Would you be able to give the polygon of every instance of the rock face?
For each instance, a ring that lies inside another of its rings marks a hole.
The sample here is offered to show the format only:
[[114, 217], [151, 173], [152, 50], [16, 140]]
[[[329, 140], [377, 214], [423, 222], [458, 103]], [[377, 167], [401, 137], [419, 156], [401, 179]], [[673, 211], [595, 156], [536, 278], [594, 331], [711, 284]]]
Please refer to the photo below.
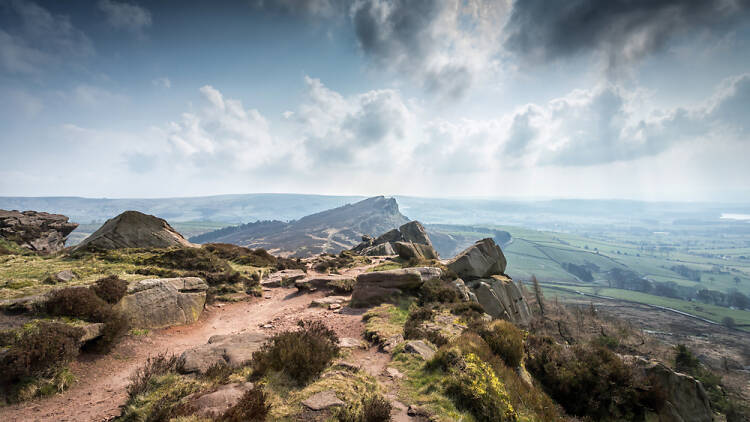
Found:
[[193, 277], [183, 278], [149, 279], [140, 281], [129, 287], [127, 293], [116, 306], [129, 318], [132, 327], [139, 328], [162, 328], [167, 326], [189, 324], [195, 322], [200, 316], [203, 310], [206, 298], [207, 284], [199, 278]]
[[392, 255], [396, 254], [405, 259], [438, 259], [438, 255], [433, 246], [424, 228], [420, 222], [416, 221], [411, 221], [399, 227], [399, 229], [393, 229], [383, 234], [376, 239], [368, 236], [363, 236], [361, 243], [351, 250], [361, 255], [374, 256]]
[[142, 248], [164, 248], [174, 246], [195, 247], [192, 243], [188, 242], [181, 234], [176, 231], [163, 219], [135, 211], [127, 211], [105, 222], [99, 229], [76, 246], [75, 250], [97, 249]]
[[417, 267], [403, 269], [365, 273], [360, 274], [357, 278], [355, 286], [352, 294], [351, 307], [363, 307], [372, 306], [386, 302], [391, 302], [403, 295], [407, 291], [418, 289], [425, 281], [436, 278], [440, 278], [443, 273], [440, 268], [430, 267]]
[[69, 222], [67, 217], [63, 215], [32, 211], [23, 211], [25, 212], [0, 210], [0, 237], [16, 243], [22, 247], [44, 254], [54, 253], [63, 249], [67, 236], [78, 227], [78, 224]]
[[658, 422], [682, 422], [686, 421], [709, 422], [713, 420], [712, 413], [709, 402], [708, 396], [700, 382], [687, 375], [675, 372], [662, 364], [657, 362], [651, 362], [638, 358], [637, 365], [651, 381], [655, 383], [655, 387], [664, 394], [665, 401], [661, 409], [658, 409]]
[[502, 318], [519, 325], [527, 325], [531, 318], [529, 307], [518, 286], [508, 277], [504, 273], [507, 263], [502, 251], [490, 237], [478, 241], [445, 264], [461, 278], [452, 282], [453, 286], [464, 300], [470, 300], [481, 304], [487, 313], [494, 318]]
[[504, 274], [507, 263], [506, 258], [497, 244], [490, 237], [479, 241], [465, 250], [449, 261], [446, 265], [460, 277], [464, 279], [472, 279], [489, 277], [498, 274]]
[[336, 395], [335, 391], [331, 390], [327, 390], [314, 394], [302, 402], [303, 405], [314, 411], [319, 411], [334, 407], [340, 407], [345, 405], [346, 403], [339, 399]]
[[508, 277], [497, 276], [492, 278], [478, 279], [470, 282], [471, 289], [477, 302], [482, 305], [486, 312], [494, 318], [501, 318], [512, 322], [517, 325], [527, 325], [532, 317], [527, 303], [520, 290], [516, 284]]
[[179, 371], [186, 373], [204, 373], [212, 366], [218, 364], [224, 364], [234, 368], [239, 367], [252, 359], [252, 354], [260, 348], [267, 338], [266, 334], [251, 332], [231, 335], [215, 335], [209, 338], [208, 343], [188, 350], [182, 353], [181, 357], [183, 364]]

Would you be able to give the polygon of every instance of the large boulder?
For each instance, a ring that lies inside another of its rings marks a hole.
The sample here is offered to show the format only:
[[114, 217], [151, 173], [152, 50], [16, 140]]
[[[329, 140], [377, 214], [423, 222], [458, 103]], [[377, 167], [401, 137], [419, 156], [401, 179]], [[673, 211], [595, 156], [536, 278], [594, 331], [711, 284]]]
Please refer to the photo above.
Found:
[[133, 328], [161, 328], [176, 325], [190, 324], [198, 320], [203, 310], [206, 299], [207, 284], [199, 278], [193, 277], [186, 277], [182, 278], [152, 279], [142, 280], [130, 286], [126, 294], [116, 306], [129, 320]]
[[658, 413], [656, 420], [660, 422], [683, 422], [687, 421], [702, 422], [710, 422], [714, 420], [707, 393], [700, 382], [688, 375], [676, 372], [659, 362], [651, 361], [641, 357], [626, 356], [623, 358], [631, 363], [640, 371], [642, 375], [650, 380], [656, 390], [663, 394], [664, 401], [659, 409], [656, 409]]
[[411, 268], [365, 273], [358, 275], [352, 295], [351, 307], [363, 307], [372, 306], [386, 302], [393, 302], [407, 292], [419, 289], [425, 281], [441, 277], [444, 273], [440, 268], [432, 267], [416, 267]]
[[490, 277], [494, 275], [499, 275], [504, 274], [507, 263], [506, 259], [499, 246], [490, 237], [477, 242], [460, 253], [446, 264], [448, 268], [455, 272], [461, 279], [468, 280]]
[[528, 305], [519, 288], [510, 278], [504, 277], [493, 277], [495, 278], [480, 279], [470, 282], [471, 293], [473, 293], [473, 298], [467, 291], [467, 295], [476, 300], [484, 308], [485, 312], [494, 318], [501, 318], [512, 322], [517, 325], [525, 326], [530, 322], [531, 314]]
[[101, 249], [106, 250], [124, 248], [165, 248], [173, 246], [193, 247], [197, 246], [189, 242], [163, 219], [135, 211], [126, 211], [104, 223], [99, 229], [76, 246], [75, 250]]
[[186, 373], [204, 373], [211, 367], [215, 365], [226, 365], [233, 368], [240, 367], [252, 359], [252, 354], [260, 348], [267, 338], [267, 334], [252, 332], [234, 334], [232, 335], [215, 335], [210, 337], [207, 344], [195, 347], [184, 351], [181, 356], [182, 364], [179, 372]]
[[28, 211], [23, 212], [0, 210], [0, 237], [16, 243], [22, 247], [33, 251], [45, 254], [54, 253], [64, 248], [65, 240], [70, 233], [77, 228], [78, 224], [69, 222], [67, 216], [42, 212]]
[[411, 221], [401, 226], [397, 229], [391, 230], [374, 239], [368, 236], [363, 238], [361, 243], [351, 250], [361, 255], [372, 256], [398, 255], [404, 259], [437, 259], [438, 255], [433, 246], [422, 224], [417, 221]]

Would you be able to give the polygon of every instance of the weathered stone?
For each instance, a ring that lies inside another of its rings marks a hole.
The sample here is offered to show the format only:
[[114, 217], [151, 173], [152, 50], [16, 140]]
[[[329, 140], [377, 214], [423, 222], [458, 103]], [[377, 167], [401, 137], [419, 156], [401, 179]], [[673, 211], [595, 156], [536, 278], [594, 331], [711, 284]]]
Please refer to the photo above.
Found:
[[519, 325], [527, 325], [531, 318], [529, 307], [518, 286], [507, 277], [503, 279], [497, 278], [480, 279], [472, 282], [472, 289], [478, 303], [480, 303], [487, 313], [494, 318], [499, 318], [507, 320]]
[[332, 274], [331, 275], [319, 276], [297, 280], [294, 284], [297, 289], [301, 291], [305, 291], [317, 289], [337, 289], [336, 285], [347, 285], [354, 286], [355, 280], [350, 277]]
[[353, 338], [344, 337], [339, 339], [339, 346], [342, 348], [360, 348], [363, 346], [363, 342], [359, 339]]
[[385, 370], [385, 374], [389, 377], [395, 380], [403, 378], [404, 375], [397, 369], [392, 367], [387, 367]]
[[104, 323], [87, 323], [78, 327], [83, 330], [83, 334], [79, 341], [82, 343], [84, 343], [99, 337], [102, 335], [102, 331], [104, 327]]
[[380, 287], [387, 288], [412, 289], [420, 287], [423, 281], [420, 272], [415, 269], [409, 268], [407, 269], [402, 269], [382, 271], [378, 271], [367, 273], [363, 273], [357, 276], [357, 287], [361, 284], [375, 284]]
[[390, 353], [405, 340], [401, 334], [397, 334], [388, 338], [381, 342], [380, 347], [384, 352]]
[[327, 390], [314, 394], [301, 403], [313, 411], [321, 411], [333, 407], [343, 406], [346, 404], [337, 397], [335, 391], [331, 390]]
[[486, 278], [491, 276], [504, 274], [507, 263], [505, 258], [501, 250], [490, 237], [477, 242], [473, 245], [463, 251], [447, 263], [446, 265], [460, 277], [465, 280], [470, 280], [478, 278]]
[[398, 301], [399, 298], [403, 296], [403, 290], [396, 288], [389, 288], [371, 284], [358, 284], [353, 291], [350, 306], [353, 308], [360, 308], [374, 306], [383, 303], [392, 303]]
[[392, 244], [399, 257], [406, 260], [415, 259], [421, 260], [430, 259], [437, 259], [438, 255], [432, 246], [409, 242], [400, 241]]
[[306, 277], [306, 273], [304, 271], [297, 269], [287, 269], [271, 273], [266, 279], [262, 279], [260, 283], [262, 287], [266, 287], [268, 288], [294, 285], [297, 281]]
[[405, 352], [419, 355], [423, 359], [427, 361], [433, 358], [436, 352], [435, 348], [430, 344], [422, 340], [410, 340], [405, 343], [404, 348]]
[[0, 310], [9, 314], [30, 314], [38, 312], [42, 310], [49, 294], [38, 294], [40, 295], [35, 295], [11, 299], [0, 300]]
[[69, 282], [75, 278], [77, 276], [70, 270], [63, 270], [53, 275], [52, 277], [54, 281], [59, 283], [62, 282]]
[[425, 229], [422, 224], [418, 221], [411, 221], [399, 227], [399, 231], [401, 234], [401, 238], [403, 241], [415, 243], [429, 246], [431, 248], [433, 246]]
[[356, 372], [360, 370], [361, 366], [355, 363], [350, 362], [346, 361], [340, 361], [335, 364], [334, 367], [343, 369], [352, 372]]
[[641, 361], [641, 366], [644, 373], [655, 384], [655, 388], [664, 394], [665, 402], [663, 408], [659, 409], [659, 422], [681, 422], [685, 421], [706, 422], [712, 421], [712, 414], [707, 393], [700, 382], [687, 375], [675, 372], [662, 364], [657, 362], [649, 362]]
[[464, 301], [469, 301], [478, 302], [476, 296], [466, 285], [463, 280], [459, 278], [451, 282], [451, 284], [458, 293], [460, 298]]
[[245, 393], [254, 387], [253, 383], [246, 382], [244, 383], [233, 383], [219, 386], [216, 390], [208, 393], [196, 393], [185, 398], [184, 400], [192, 405], [195, 410], [193, 414], [201, 418], [213, 419], [221, 416], [230, 408], [237, 404]]
[[68, 217], [63, 215], [32, 211], [23, 211], [25, 212], [0, 210], [0, 237], [16, 243], [22, 247], [43, 254], [55, 253], [63, 249], [67, 237], [79, 224], [68, 222]]
[[207, 369], [216, 364], [225, 364], [236, 369], [252, 359], [252, 353], [258, 350], [268, 337], [265, 333], [250, 332], [231, 335], [217, 335], [210, 337], [207, 344], [195, 347], [187, 350], [182, 353], [181, 357], [183, 364], [180, 370], [184, 373], [205, 373]]
[[173, 246], [196, 247], [170, 226], [164, 219], [134, 211], [126, 211], [104, 223], [99, 229], [76, 246], [74, 250], [101, 249], [106, 250], [124, 248], [165, 248]]
[[192, 324], [199, 318], [205, 305], [207, 285], [202, 279], [194, 277], [186, 277], [184, 278], [158, 279], [150, 279], [142, 280], [130, 286], [127, 293], [116, 306], [127, 317], [134, 328], [161, 328], [174, 325]]
[[361, 251], [361, 255], [370, 256], [387, 256], [396, 255], [396, 252], [391, 242], [384, 243], [372, 246], [366, 248]]
[[347, 302], [349, 299], [348, 297], [340, 296], [330, 296], [322, 298], [315, 299], [311, 302], [310, 307], [318, 307], [329, 308], [333, 305], [340, 305]]
[[392, 229], [375, 239], [373, 244], [377, 245], [378, 244], [394, 242], [399, 241], [403, 239], [401, 232], [397, 229]]

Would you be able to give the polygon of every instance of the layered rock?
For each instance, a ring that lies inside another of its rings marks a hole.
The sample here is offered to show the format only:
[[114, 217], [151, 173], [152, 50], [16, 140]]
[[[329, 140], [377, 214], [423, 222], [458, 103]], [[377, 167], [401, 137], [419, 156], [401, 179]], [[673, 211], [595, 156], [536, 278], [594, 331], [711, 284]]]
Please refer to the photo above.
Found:
[[104, 223], [99, 229], [81, 242], [74, 250], [100, 249], [105, 250], [125, 248], [164, 248], [173, 246], [194, 247], [192, 243], [188, 242], [182, 235], [171, 227], [164, 219], [134, 211], [126, 211]]
[[425, 281], [441, 277], [444, 273], [440, 268], [430, 267], [417, 267], [412, 268], [364, 273], [358, 275], [352, 295], [351, 307], [365, 307], [387, 302], [393, 302], [407, 292], [419, 289]]
[[446, 265], [460, 277], [464, 279], [486, 278], [498, 274], [504, 274], [507, 264], [506, 259], [499, 246], [490, 238], [485, 238], [477, 242], [460, 253], [455, 257], [449, 261]]
[[487, 313], [494, 318], [502, 318], [519, 325], [527, 325], [531, 318], [529, 307], [518, 286], [508, 277], [504, 275], [507, 262], [500, 248], [491, 237], [478, 241], [449, 261], [446, 266], [457, 274], [460, 278], [453, 282], [453, 286], [464, 300], [471, 300], [481, 304]]
[[226, 365], [233, 368], [239, 367], [252, 359], [252, 354], [260, 348], [267, 338], [266, 334], [250, 332], [231, 335], [215, 335], [210, 337], [207, 344], [199, 346], [189, 349], [182, 353], [181, 357], [182, 363], [180, 371], [184, 373], [204, 373], [211, 367], [215, 365]]
[[373, 256], [395, 255], [396, 254], [405, 259], [437, 259], [438, 255], [433, 246], [424, 228], [420, 222], [416, 221], [412, 221], [399, 227], [399, 229], [394, 229], [387, 232], [375, 239], [369, 236], [363, 236], [361, 243], [351, 250], [362, 255]]
[[0, 237], [16, 243], [22, 247], [39, 253], [48, 254], [57, 252], [63, 249], [67, 236], [78, 227], [78, 224], [69, 222], [67, 216], [42, 212], [28, 211], [23, 212], [0, 210]]
[[207, 284], [199, 278], [193, 277], [186, 277], [182, 278], [148, 279], [140, 281], [130, 286], [127, 293], [116, 306], [129, 320], [132, 327], [137, 328], [161, 328], [169, 326], [190, 324], [198, 320], [203, 310], [206, 299]]

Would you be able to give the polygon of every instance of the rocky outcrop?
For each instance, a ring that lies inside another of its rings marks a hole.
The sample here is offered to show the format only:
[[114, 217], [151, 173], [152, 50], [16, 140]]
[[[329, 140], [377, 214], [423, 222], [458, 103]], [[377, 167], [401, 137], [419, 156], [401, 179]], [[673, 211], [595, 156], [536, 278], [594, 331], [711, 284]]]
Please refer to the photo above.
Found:
[[416, 258], [421, 260], [426, 259], [438, 259], [438, 255], [433, 246], [426, 231], [420, 222], [416, 221], [411, 221], [399, 227], [399, 229], [394, 229], [387, 232], [375, 239], [369, 236], [363, 236], [361, 243], [351, 250], [361, 255], [376, 256], [393, 255], [398, 254], [401, 258], [408, 259]]
[[490, 316], [510, 321], [517, 325], [525, 326], [530, 322], [531, 314], [528, 305], [519, 288], [509, 277], [496, 276], [491, 278], [479, 279], [470, 282], [471, 293], [473, 293], [476, 300]]
[[127, 211], [109, 220], [96, 231], [76, 246], [75, 250], [106, 250], [124, 248], [164, 248], [174, 246], [192, 247], [196, 246], [189, 242], [163, 219], [135, 211]]
[[201, 392], [192, 394], [184, 399], [185, 402], [190, 403], [192, 409], [194, 409], [193, 415], [202, 418], [213, 420], [219, 418], [230, 408], [237, 404], [245, 393], [254, 387], [253, 383], [246, 382], [242, 383], [232, 383], [224, 385], [220, 385], [216, 390], [206, 393]]
[[691, 376], [676, 372], [659, 362], [648, 360], [642, 357], [634, 356], [623, 356], [624, 360], [629, 363], [653, 383], [653, 387], [663, 395], [664, 401], [660, 408], [656, 409], [658, 413], [648, 420], [663, 422], [683, 422], [687, 421], [702, 422], [709, 422], [713, 420], [713, 414], [711, 410], [708, 396], [701, 383]]
[[417, 267], [403, 269], [362, 273], [357, 278], [352, 295], [351, 307], [362, 307], [373, 306], [382, 303], [394, 301], [407, 292], [419, 289], [425, 281], [441, 277], [443, 273], [440, 268], [432, 267]]
[[251, 332], [231, 335], [215, 335], [209, 338], [208, 343], [185, 351], [181, 355], [182, 364], [180, 370], [183, 373], [205, 373], [211, 366], [218, 365], [228, 365], [229, 367], [236, 368], [241, 366], [252, 359], [252, 354], [260, 348], [267, 338], [266, 334]]
[[23, 211], [25, 212], [0, 210], [0, 237], [16, 243], [22, 247], [39, 253], [48, 254], [57, 252], [63, 249], [67, 236], [78, 227], [78, 224], [69, 222], [67, 217], [63, 215], [32, 211]]
[[507, 263], [506, 259], [499, 246], [490, 237], [479, 241], [465, 250], [449, 261], [446, 265], [461, 278], [466, 280], [489, 277], [493, 275], [504, 274]]
[[207, 284], [199, 278], [193, 277], [183, 278], [151, 279], [142, 280], [130, 286], [127, 293], [116, 306], [127, 317], [134, 328], [162, 328], [168, 326], [190, 324], [198, 320], [203, 310], [206, 299]]
[[297, 269], [287, 269], [272, 273], [266, 278], [262, 279], [260, 283], [262, 287], [275, 288], [277, 287], [293, 285], [297, 281], [306, 277], [306, 273], [304, 271]]

